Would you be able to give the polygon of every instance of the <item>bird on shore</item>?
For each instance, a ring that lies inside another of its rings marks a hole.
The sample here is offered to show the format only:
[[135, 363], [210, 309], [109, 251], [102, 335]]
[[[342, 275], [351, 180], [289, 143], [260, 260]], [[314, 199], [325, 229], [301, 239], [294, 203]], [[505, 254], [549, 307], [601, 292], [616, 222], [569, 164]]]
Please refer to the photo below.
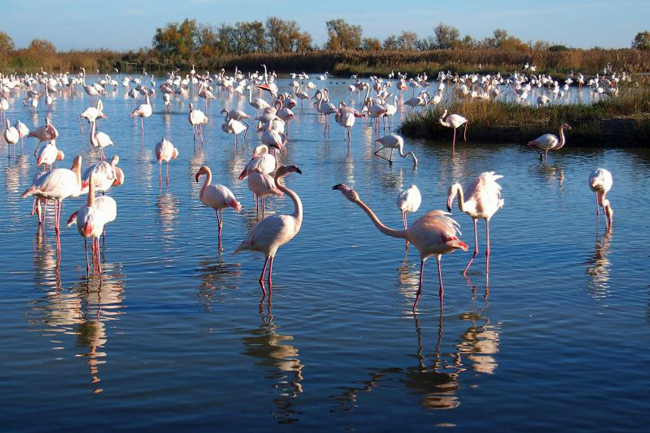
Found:
[[164, 138], [156, 144], [155, 148], [155, 152], [156, 158], [159, 164], [159, 188], [162, 184], [162, 176], [161, 172], [162, 168], [162, 161], [167, 162], [166, 181], [166, 186], [169, 187], [169, 161], [178, 157], [178, 151], [170, 141]]
[[207, 206], [215, 210], [218, 226], [218, 249], [221, 250], [221, 239], [223, 220], [223, 209], [230, 207], [234, 208], [236, 212], [240, 212], [242, 208], [240, 204], [236, 199], [230, 189], [222, 185], [211, 185], [212, 173], [208, 166], [202, 165], [195, 175], [195, 179], [198, 184], [201, 174], [206, 176], [205, 182], [202, 187], [199, 194], [200, 201]]
[[613, 182], [612, 174], [607, 169], [599, 168], [591, 172], [589, 179], [589, 186], [596, 196], [596, 206], [598, 221], [600, 217], [599, 207], [603, 206], [603, 211], [606, 217], [606, 228], [608, 229], [612, 227], [613, 219], [613, 211], [610, 203], [606, 196], [611, 189]]
[[[390, 134], [379, 138], [375, 140], [383, 146], [373, 153], [379, 157], [388, 161], [391, 166], [393, 162], [392, 157], [393, 150], [397, 149], [401, 157], [405, 158], [410, 155], [413, 160], [413, 166], [417, 167], [418, 160], [412, 150], [404, 154], [403, 149], [404, 142], [402, 137], [396, 134]], [[390, 154], [389, 159], [379, 154], [379, 152], [386, 148], [390, 149]]]
[[489, 275], [490, 243], [490, 221], [493, 215], [504, 205], [504, 201], [501, 197], [501, 186], [496, 182], [504, 176], [497, 175], [493, 172], [483, 172], [470, 184], [464, 190], [460, 183], [455, 183], [448, 190], [447, 209], [451, 212], [454, 200], [458, 194], [458, 206], [460, 210], [470, 216], [473, 219], [475, 247], [473, 255], [462, 274], [466, 275], [473, 261], [479, 253], [478, 240], [477, 223], [480, 218], [486, 220], [486, 275]]
[[[399, 193], [396, 200], [396, 204], [401, 213], [402, 221], [403, 219], [404, 230], [407, 230], [408, 226], [407, 219], [407, 213], [412, 213], [417, 212], [421, 204], [422, 198], [419, 190], [416, 185], [411, 185], [409, 188]], [[405, 252], [408, 253], [409, 243], [407, 239], [405, 242]]]
[[564, 146], [566, 141], [564, 131], [566, 129], [571, 130], [571, 126], [564, 122], [560, 127], [559, 138], [556, 135], [548, 133], [541, 136], [534, 140], [528, 142], [527, 145], [531, 148], [537, 148], [540, 152], [540, 159], [544, 158], [547, 159], [549, 151], [556, 151], [560, 149]]
[[425, 261], [432, 256], [436, 257], [438, 267], [439, 285], [439, 297], [441, 312], [443, 307], [444, 290], [441, 271], [441, 255], [455, 252], [458, 248], [465, 251], [469, 248], [456, 236], [460, 234], [458, 223], [445, 212], [440, 210], [431, 211], [418, 219], [407, 230], [395, 230], [384, 225], [367, 205], [361, 201], [357, 192], [344, 184], [337, 184], [332, 189], [341, 191], [347, 199], [360, 207], [369, 217], [377, 229], [388, 236], [404, 239], [413, 244], [419, 251], [421, 260], [420, 269], [419, 286], [413, 306], [415, 312], [422, 290]]
[[465, 125], [463, 136], [464, 141], [467, 142], [467, 136], [468, 120], [464, 117], [460, 115], [456, 114], [451, 114], [447, 115], [448, 111], [445, 109], [442, 115], [440, 116], [439, 121], [440, 124], [446, 127], [452, 128], [454, 132], [453, 135], [452, 150], [455, 150], [456, 134], [457, 130], [460, 126]]
[[259, 283], [265, 296], [266, 294], [264, 283], [264, 275], [268, 264], [268, 274], [269, 302], [272, 291], [272, 276], [273, 264], [278, 248], [292, 240], [300, 230], [303, 218], [303, 208], [299, 196], [293, 191], [285, 186], [282, 179], [290, 173], [302, 174], [300, 168], [294, 165], [281, 166], [276, 170], [275, 179], [278, 189], [291, 198], [294, 205], [294, 211], [288, 215], [271, 215], [258, 222], [250, 231], [246, 240], [235, 250], [234, 254], [244, 250], [260, 251], [266, 256]]

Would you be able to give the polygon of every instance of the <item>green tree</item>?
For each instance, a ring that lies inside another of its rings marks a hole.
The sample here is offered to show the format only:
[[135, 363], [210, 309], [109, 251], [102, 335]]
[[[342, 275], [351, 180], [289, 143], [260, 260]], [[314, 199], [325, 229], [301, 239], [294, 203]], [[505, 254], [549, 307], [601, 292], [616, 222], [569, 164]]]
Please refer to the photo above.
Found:
[[632, 48], [635, 49], [642, 50], [647, 51], [645, 50], [650, 50], [650, 32], [646, 31], [637, 34], [634, 39], [632, 43]]
[[362, 34], [362, 26], [349, 24], [344, 19], [339, 18], [325, 22], [328, 34], [328, 40], [325, 47], [332, 50], [353, 50], [361, 48]]
[[4, 57], [13, 52], [15, 47], [13, 39], [10, 36], [3, 32], [0, 32], [0, 57]]
[[434, 29], [434, 35], [435, 41], [437, 48], [442, 49], [446, 49], [455, 48], [458, 44], [460, 35], [458, 29], [452, 26], [441, 23], [436, 27]]
[[195, 20], [186, 19], [181, 23], [169, 23], [163, 28], [157, 28], [153, 40], [153, 48], [163, 55], [174, 57], [178, 57], [188, 59], [194, 55], [197, 51], [198, 28]]
[[292, 52], [290, 51], [300, 52], [312, 49], [312, 39], [310, 34], [306, 31], [302, 31], [296, 21], [292, 20], [285, 20], [273, 16], [268, 18], [265, 25], [269, 51], [276, 52]]

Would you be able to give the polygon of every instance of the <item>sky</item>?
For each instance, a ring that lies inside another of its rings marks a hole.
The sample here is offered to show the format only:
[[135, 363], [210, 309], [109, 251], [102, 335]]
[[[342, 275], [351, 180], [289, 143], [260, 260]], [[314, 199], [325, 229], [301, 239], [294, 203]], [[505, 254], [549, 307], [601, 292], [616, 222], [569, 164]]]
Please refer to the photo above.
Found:
[[406, 1], [332, 0], [312, 1], [258, 0], [114, 0], [93, 2], [74, 0], [0, 0], [3, 19], [0, 29], [14, 39], [17, 48], [27, 47], [32, 39], [39, 38], [51, 41], [59, 51], [103, 48], [120, 51], [150, 47], [155, 30], [169, 22], [177, 22], [187, 18], [196, 19], [197, 23], [215, 25], [257, 20], [264, 21], [270, 16], [297, 21], [301, 28], [311, 34], [315, 43], [322, 45], [327, 41], [325, 22], [331, 19], [342, 18], [351, 24], [362, 25], [364, 37], [376, 37], [383, 41], [388, 36], [406, 30], [417, 33], [420, 38], [432, 35], [434, 26], [443, 23], [459, 28], [461, 37], [468, 34], [477, 39], [492, 35], [494, 29], [500, 28], [526, 42], [540, 40], [580, 48], [629, 48], [636, 33], [650, 29], [650, 0], [554, 0], [534, 1], [518, 0], [463, 1], [413, 0]]

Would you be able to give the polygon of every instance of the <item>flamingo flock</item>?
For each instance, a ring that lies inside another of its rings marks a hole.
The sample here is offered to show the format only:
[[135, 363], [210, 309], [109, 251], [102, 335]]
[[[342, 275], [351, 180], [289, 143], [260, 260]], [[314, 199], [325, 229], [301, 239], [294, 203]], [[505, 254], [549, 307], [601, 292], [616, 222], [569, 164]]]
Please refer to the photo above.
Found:
[[[454, 92], [462, 97], [497, 98], [502, 77], [464, 78], [442, 73], [438, 78], [437, 92], [431, 99], [428, 89], [431, 85], [424, 74], [408, 81], [405, 74], [397, 74], [397, 80], [372, 77], [370, 82], [356, 81], [349, 85], [350, 95], [365, 93], [359, 109], [354, 108], [354, 101], [331, 103], [328, 87], [319, 88], [304, 75], [294, 75], [290, 92], [281, 92], [274, 73], [269, 73], [264, 65], [264, 74], [245, 74], [236, 70], [234, 76], [227, 76], [223, 70], [217, 75], [192, 73], [184, 78], [173, 71], [159, 87], [167, 114], [173, 111], [174, 99], [191, 91], [205, 101], [205, 113], [190, 103], [187, 115], [195, 145], [200, 141], [202, 149], [207, 146], [203, 128], [211, 122], [209, 101], [216, 99], [215, 93], [244, 96], [255, 116], [235, 108], [222, 108], [221, 132], [233, 135], [236, 156], [241, 133], [241, 143], [244, 150], [250, 126], [259, 134], [258, 144], [236, 180], [246, 180], [254, 198], [256, 222], [234, 252], [255, 251], [263, 253], [265, 258], [259, 281], [264, 296], [271, 294], [273, 285], [273, 266], [278, 250], [299, 234], [303, 220], [303, 205], [298, 193], [285, 185], [285, 178], [291, 174], [303, 174], [298, 165], [285, 163], [289, 123], [298, 120], [303, 110], [303, 101], [315, 100], [313, 110], [324, 119], [323, 136], [329, 141], [329, 117], [334, 114], [335, 122], [344, 129], [342, 141], [351, 149], [353, 126], [362, 118], [372, 130], [375, 155], [393, 165], [393, 150], [402, 158], [410, 157], [416, 170], [419, 162], [413, 150], [405, 151], [403, 138], [394, 131], [380, 137], [381, 121], [392, 130], [392, 115], [408, 106], [413, 111], [445, 103], [444, 90], [453, 82]], [[25, 137], [38, 139], [35, 152], [36, 164], [44, 170], [35, 174], [30, 186], [22, 194], [23, 198], [34, 197], [33, 213], [38, 213], [39, 226], [44, 230], [47, 205], [54, 203], [54, 230], [58, 237], [64, 200], [87, 194], [86, 203], [68, 217], [67, 225], [75, 225], [85, 244], [87, 275], [91, 269], [101, 275], [100, 239], [106, 226], [117, 219], [117, 201], [106, 194], [112, 187], [119, 187], [126, 180], [117, 155], [106, 161], [105, 149], [109, 146], [117, 147], [107, 133], [98, 130], [98, 120], [108, 121], [102, 99], [110, 82], [89, 84], [84, 69], [76, 78], [67, 77], [69, 87], [81, 86], [92, 104], [77, 117], [83, 134], [82, 117], [90, 124], [89, 147], [98, 149], [99, 158], [83, 171], [81, 154], [75, 157], [70, 169], [53, 167], [66, 156], [57, 146], [58, 133], [48, 113], [44, 125], [31, 131], [19, 120], [13, 125], [5, 118], [4, 136], [9, 157], [16, 154], [16, 144]], [[437, 264], [440, 308], [442, 312], [444, 295], [441, 260], [442, 256], [459, 250], [468, 251], [468, 245], [460, 239], [459, 223], [450, 215], [455, 199], [460, 210], [471, 217], [474, 229], [474, 250], [463, 272], [465, 276], [479, 253], [478, 220], [486, 220], [486, 280], [490, 273], [490, 220], [505, 204], [498, 181], [504, 176], [486, 170], [464, 187], [459, 183], [451, 184], [447, 194], [447, 211], [432, 209], [408, 225], [407, 214], [418, 212], [424, 199], [415, 184], [398, 194], [396, 204], [401, 214], [403, 229], [386, 226], [353, 188], [341, 183], [331, 187], [364, 211], [378, 231], [388, 236], [404, 240], [406, 255], [412, 243], [420, 254], [419, 283], [413, 306], [415, 312], [423, 289], [425, 262], [435, 256]], [[228, 186], [213, 183], [212, 171], [206, 163], [192, 173], [197, 184], [204, 177], [198, 196], [199, 202], [215, 211], [217, 223], [217, 249], [221, 252], [224, 209], [232, 208], [239, 214], [245, 207]], [[143, 84], [143, 78], [124, 77], [125, 97], [144, 97], [144, 102], [131, 110], [130, 117], [140, 117], [140, 127], [144, 144], [144, 119], [153, 116], [156, 87], [153, 77], [147, 76], [151, 85]], [[613, 211], [607, 195], [613, 184], [611, 172], [600, 168], [589, 175], [589, 187], [595, 194], [598, 219], [602, 207], [608, 231], [613, 225]], [[528, 146], [537, 150], [543, 158], [564, 147], [570, 125], [562, 123], [558, 136], [549, 133], [529, 142]], [[167, 162], [165, 187], [170, 188], [169, 164], [179, 156], [179, 150], [166, 136], [154, 145], [155, 158], [159, 165], [159, 189], [162, 189], [162, 165]], [[463, 138], [466, 142], [469, 119], [444, 109], [438, 123], [453, 130], [452, 153], [456, 148], [457, 129], [463, 127]], [[267, 215], [265, 199], [273, 196], [288, 197], [293, 205], [293, 213]], [[548, 84], [548, 77], [524, 79], [519, 75], [513, 78], [515, 92], [532, 82]], [[38, 81], [28, 84], [30, 105], [36, 110], [40, 93], [30, 88], [39, 85]], [[51, 91], [46, 85], [45, 102], [47, 112], [56, 111]], [[402, 95], [410, 86], [415, 96], [402, 103]], [[553, 99], [543, 95], [540, 105], [554, 103]], [[92, 259], [88, 258], [87, 239], [91, 240]], [[323, 83], [329, 79], [326, 73], [318, 80]], [[399, 93], [399, 97], [390, 91], [393, 84]], [[269, 98], [254, 96], [253, 90]], [[484, 85], [466, 84], [478, 81]], [[415, 89], [424, 89], [416, 96]]]

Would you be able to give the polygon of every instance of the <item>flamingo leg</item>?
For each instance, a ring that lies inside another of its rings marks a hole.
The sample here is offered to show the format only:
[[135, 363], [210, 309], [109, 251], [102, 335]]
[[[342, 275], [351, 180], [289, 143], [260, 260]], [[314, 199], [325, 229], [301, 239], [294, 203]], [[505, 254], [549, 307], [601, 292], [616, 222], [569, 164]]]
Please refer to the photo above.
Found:
[[438, 271], [439, 281], [439, 292], [440, 310], [442, 314], [444, 299], [444, 289], [442, 280], [441, 263], [441, 255], [436, 255]]
[[99, 238], [95, 238], [97, 259], [97, 267], [98, 273], [101, 279], [102, 274], [101, 259], [101, 248], [99, 240]]
[[[402, 217], [404, 229], [406, 231], [408, 226], [407, 221], [407, 215], [405, 211], [402, 211]], [[405, 253], [408, 254], [409, 247], [409, 243], [408, 238], [405, 242]]]
[[474, 228], [474, 233], [475, 247], [474, 252], [471, 258], [464, 271], [463, 270], [463, 275], [466, 275], [473, 261], [477, 256], [479, 251], [478, 246], [478, 241], [477, 224], [478, 220], [475, 218], [473, 218]]
[[88, 256], [87, 239], [88, 238], [84, 238], [85, 253], [86, 261], [86, 273], [87, 277], [89, 276], [90, 268]]
[[272, 295], [272, 273], [274, 257], [275, 256], [271, 256], [270, 258], [269, 265], [268, 279], [269, 293], [269, 301]]
[[467, 134], [466, 136], [467, 132], [468, 124], [470, 122], [466, 121], [465, 123], [464, 134], [464, 142], [468, 141], [467, 140]]
[[222, 225], [222, 219], [220, 218], [220, 214], [218, 209], [215, 209], [218, 225], [218, 249], [221, 250], [221, 243]]
[[166, 173], [166, 185], [168, 188], [169, 184], [169, 161], [167, 162]]
[[413, 311], [415, 312], [422, 290], [425, 263], [425, 259], [421, 259], [420, 268], [419, 282], [418, 289], [415, 300], [413, 306]]
[[599, 207], [598, 194], [595, 195], [596, 201], [596, 214], [599, 221]]
[[456, 132], [456, 129], [454, 128], [453, 138], [452, 149], [453, 150], [455, 150]]
[[490, 221], [488, 218], [486, 221], [486, 235], [487, 239], [486, 248], [486, 275], [489, 275], [490, 255], [491, 253], [490, 244]]
[[161, 188], [162, 182], [162, 175], [161, 166], [161, 162], [159, 162], [159, 188]]
[[266, 271], [267, 264], [269, 260], [269, 257], [266, 257], [265, 260], [261, 275], [260, 274], [259, 283], [263, 291], [263, 295], [266, 295], [266, 290], [264, 284], [264, 275]]

